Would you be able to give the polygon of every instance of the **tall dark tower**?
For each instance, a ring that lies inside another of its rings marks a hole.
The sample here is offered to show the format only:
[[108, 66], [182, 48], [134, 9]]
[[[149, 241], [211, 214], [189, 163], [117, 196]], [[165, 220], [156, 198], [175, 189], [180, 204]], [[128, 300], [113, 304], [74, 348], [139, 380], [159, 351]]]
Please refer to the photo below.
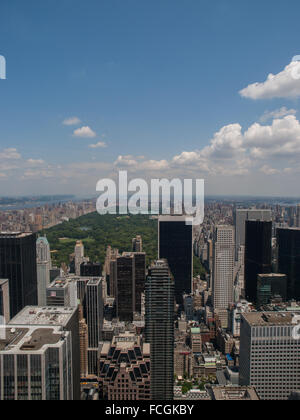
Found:
[[145, 318], [146, 343], [150, 343], [151, 363], [151, 399], [156, 400], [173, 400], [174, 364], [174, 308], [175, 304], [174, 281], [166, 260], [160, 260], [153, 263], [149, 269], [145, 289], [145, 307], [146, 311]]
[[0, 278], [5, 278], [9, 280], [10, 306], [10, 314], [12, 318], [26, 306], [38, 304], [37, 277], [36, 248], [36, 235], [29, 233], [0, 233]]
[[272, 222], [248, 220], [246, 224], [245, 253], [245, 289], [246, 299], [251, 302], [255, 303], [257, 299], [257, 282], [258, 274], [268, 274], [272, 272]]
[[182, 304], [184, 293], [190, 294], [192, 290], [193, 260], [193, 248], [192, 244], [193, 236], [192, 226], [186, 224], [186, 218], [183, 216], [160, 216], [158, 224], [159, 243], [158, 254], [160, 259], [167, 259], [171, 271], [174, 277], [175, 285], [175, 295], [177, 303]]
[[278, 262], [278, 270], [279, 272], [287, 275], [287, 299], [293, 299], [300, 300], [300, 229], [294, 228], [288, 229], [277, 229]]
[[139, 313], [141, 313], [141, 300], [142, 292], [143, 294], [145, 289], [146, 271], [146, 254], [142, 252], [135, 252], [134, 254], [135, 268], [135, 311]]

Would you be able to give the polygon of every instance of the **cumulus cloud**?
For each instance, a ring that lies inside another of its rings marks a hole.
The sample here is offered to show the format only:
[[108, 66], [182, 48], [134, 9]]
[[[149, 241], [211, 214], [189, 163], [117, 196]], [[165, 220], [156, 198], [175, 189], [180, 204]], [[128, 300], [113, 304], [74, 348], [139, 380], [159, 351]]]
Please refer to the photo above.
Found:
[[89, 147], [90, 148], [94, 149], [99, 148], [103, 148], [107, 147], [107, 144], [104, 142], [99, 142], [95, 144], [90, 144]]
[[16, 148], [7, 148], [0, 152], [0, 160], [7, 160], [5, 159], [13, 160], [17, 160], [21, 159], [21, 155], [17, 150]]
[[73, 134], [75, 137], [88, 138], [92, 138], [96, 137], [96, 133], [88, 126], [84, 126], [79, 128], [75, 130], [74, 130]]
[[71, 118], [66, 118], [63, 122], [62, 124], [66, 126], [70, 126], [77, 125], [81, 123], [81, 120], [77, 117], [69, 117]]
[[285, 67], [283, 71], [282, 71], [277, 74], [269, 74], [265, 81], [260, 83], [258, 82], [249, 85], [243, 89], [239, 92], [242, 97], [249, 98], [255, 100], [261, 99], [284, 98], [295, 98], [300, 97], [300, 62], [296, 61], [293, 61]]
[[297, 114], [297, 110], [293, 109], [289, 109], [286, 107], [282, 107], [282, 108], [274, 110], [275, 111], [265, 111], [265, 112], [260, 119], [260, 122], [264, 123], [272, 119], [276, 119], [281, 118], [288, 115], [295, 115]]

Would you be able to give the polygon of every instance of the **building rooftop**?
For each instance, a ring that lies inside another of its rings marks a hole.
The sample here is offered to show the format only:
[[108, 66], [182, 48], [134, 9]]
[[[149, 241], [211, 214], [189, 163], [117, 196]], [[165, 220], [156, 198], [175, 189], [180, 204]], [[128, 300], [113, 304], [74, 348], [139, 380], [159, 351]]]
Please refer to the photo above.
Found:
[[29, 353], [43, 351], [43, 347], [46, 346], [56, 345], [64, 341], [65, 337], [70, 333], [61, 330], [61, 327], [57, 326], [52, 327], [22, 326], [17, 326], [14, 328], [5, 328], [2, 332], [2, 338], [0, 335], [0, 351], [8, 353], [11, 352], [15, 353], [16, 352], [27, 352]]
[[31, 232], [0, 232], [0, 238], [6, 238], [10, 239], [17, 238], [22, 238], [30, 236], [34, 233]]
[[259, 398], [254, 387], [250, 387], [244, 386], [246, 387], [222, 386], [215, 386], [217, 387], [212, 387], [210, 391], [213, 400], [259, 400]]
[[296, 325], [300, 320], [300, 312], [252, 312], [243, 314], [244, 319], [252, 326], [267, 326], [288, 325]]
[[49, 307], [27, 306], [14, 317], [9, 323], [9, 325], [38, 325], [45, 326], [54, 325], [65, 326], [73, 315], [77, 308], [60, 307]]

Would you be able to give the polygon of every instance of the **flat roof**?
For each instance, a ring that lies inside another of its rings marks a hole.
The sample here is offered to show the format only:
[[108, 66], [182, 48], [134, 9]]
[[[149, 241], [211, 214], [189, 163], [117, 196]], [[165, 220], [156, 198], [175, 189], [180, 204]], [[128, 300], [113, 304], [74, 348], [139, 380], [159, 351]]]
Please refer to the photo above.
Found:
[[33, 235], [33, 233], [31, 232], [0, 232], [0, 238], [22, 238]]
[[0, 339], [0, 351], [7, 353], [30, 353], [43, 351], [44, 346], [50, 346], [57, 345], [61, 342], [62, 343], [64, 339], [69, 333], [61, 330], [60, 326], [47, 327], [27, 326], [17, 326], [13, 328], [5, 328], [1, 335], [5, 335], [5, 338]]
[[9, 325], [39, 325], [46, 326], [53, 325], [65, 326], [78, 308], [58, 307], [49, 307], [27, 306], [14, 317], [9, 323]]
[[251, 312], [242, 314], [242, 317], [252, 326], [268, 326], [289, 325], [297, 325], [297, 319], [300, 320], [300, 312], [284, 312]]

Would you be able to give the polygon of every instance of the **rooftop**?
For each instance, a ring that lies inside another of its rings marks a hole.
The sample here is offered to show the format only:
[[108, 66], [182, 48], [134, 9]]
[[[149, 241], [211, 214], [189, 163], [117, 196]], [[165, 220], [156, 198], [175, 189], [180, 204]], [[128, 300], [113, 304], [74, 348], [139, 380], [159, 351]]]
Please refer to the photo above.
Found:
[[300, 320], [300, 312], [252, 312], [243, 314], [244, 319], [252, 326], [267, 326], [288, 325], [296, 325]]
[[0, 238], [22, 238], [33, 235], [32, 234], [32, 232], [0, 232]]
[[14, 317], [9, 323], [9, 325], [44, 325], [42, 326], [56, 325], [65, 326], [73, 315], [77, 308], [57, 307], [41, 307], [27, 306]]
[[5, 328], [2, 332], [2, 339], [0, 335], [0, 351], [3, 352], [38, 352], [42, 350], [44, 346], [49, 346], [56, 345], [64, 340], [69, 333], [61, 330], [61, 327], [56, 326], [54, 327], [47, 327], [25, 326], [27, 327], [17, 326], [14, 328]]

